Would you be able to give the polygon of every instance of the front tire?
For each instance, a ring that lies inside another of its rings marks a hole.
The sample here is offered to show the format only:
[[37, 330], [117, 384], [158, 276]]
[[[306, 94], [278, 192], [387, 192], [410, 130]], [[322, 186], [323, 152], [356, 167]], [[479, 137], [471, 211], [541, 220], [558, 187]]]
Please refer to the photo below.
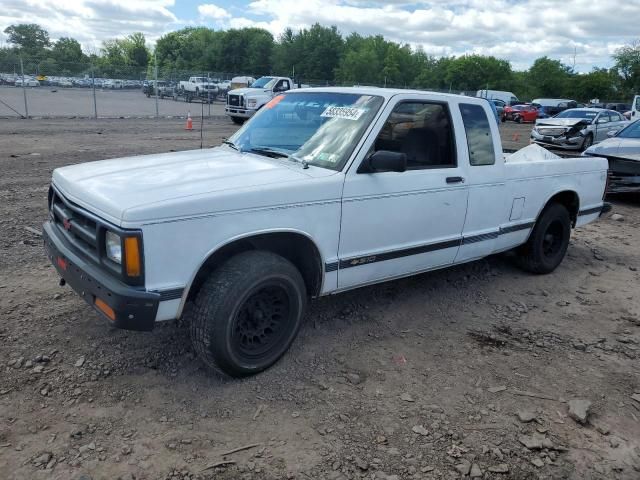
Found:
[[202, 286], [197, 295], [194, 306], [186, 313], [190, 324], [191, 341], [200, 359], [210, 368], [237, 377], [255, 374], [273, 365], [288, 349], [297, 335], [306, 306], [307, 297], [304, 280], [296, 267], [283, 257], [267, 251], [247, 251], [234, 256], [212, 273]]
[[587, 149], [591, 146], [593, 145], [593, 138], [592, 134], [588, 134], [583, 141], [581, 148], [582, 152], [583, 151]]
[[238, 125], [242, 125], [244, 123], [244, 119], [240, 117], [238, 117], [232, 116], [231, 119], [233, 122], [234, 123]]
[[568, 248], [571, 230], [571, 220], [567, 208], [557, 203], [552, 203], [543, 210], [535, 225], [527, 243], [518, 250], [520, 265], [526, 270], [538, 274], [545, 274], [554, 271], [562, 261]]

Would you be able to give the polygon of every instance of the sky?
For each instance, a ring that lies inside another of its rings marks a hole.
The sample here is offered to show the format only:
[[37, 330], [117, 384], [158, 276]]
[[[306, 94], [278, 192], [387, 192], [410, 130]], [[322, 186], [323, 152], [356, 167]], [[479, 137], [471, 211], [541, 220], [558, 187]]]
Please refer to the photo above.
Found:
[[216, 0], [215, 3], [183, 0], [0, 0], [0, 45], [6, 45], [6, 36], [2, 32], [8, 25], [18, 23], [37, 23], [49, 31], [52, 40], [66, 35], [76, 38], [87, 52], [98, 52], [102, 41], [140, 31], [144, 33], [150, 45], [165, 33], [188, 26], [207, 26], [217, 30], [253, 26], [265, 28], [276, 37], [287, 27], [297, 30], [308, 27], [317, 22], [324, 26], [336, 25], [344, 36], [354, 31], [364, 35], [382, 34], [387, 39], [423, 48], [425, 52], [436, 56], [474, 53], [491, 55], [511, 61], [514, 68], [520, 70], [528, 68], [535, 59], [545, 55], [574, 67], [578, 72], [588, 72], [595, 66], [612, 67], [611, 56], [617, 48], [640, 38], [640, 0], [467, 0], [406, 2], [401, 0]]

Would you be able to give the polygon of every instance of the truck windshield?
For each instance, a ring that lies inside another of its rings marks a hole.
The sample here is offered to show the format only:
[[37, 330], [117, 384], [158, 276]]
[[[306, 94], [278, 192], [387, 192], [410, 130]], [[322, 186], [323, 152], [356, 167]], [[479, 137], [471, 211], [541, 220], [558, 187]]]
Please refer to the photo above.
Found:
[[303, 93], [288, 93], [276, 96], [268, 103], [247, 123], [229, 139], [240, 151], [263, 151], [279, 152], [286, 157], [313, 165], [334, 170], [341, 170], [366, 129], [370, 124], [383, 103], [382, 97], [370, 95], [318, 92], [305, 92]]
[[269, 86], [268, 85], [272, 83], [275, 79], [276, 78], [270, 77], [262, 77], [257, 80], [251, 84], [250, 88], [269, 88]]

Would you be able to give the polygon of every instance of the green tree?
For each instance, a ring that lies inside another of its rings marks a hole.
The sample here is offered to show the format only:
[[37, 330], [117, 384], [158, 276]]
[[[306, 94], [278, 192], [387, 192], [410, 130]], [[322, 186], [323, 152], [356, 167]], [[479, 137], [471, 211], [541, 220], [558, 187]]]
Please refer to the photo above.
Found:
[[62, 37], [56, 41], [51, 50], [50, 60], [52, 60], [62, 68], [60, 74], [71, 74], [83, 71], [87, 65], [87, 58], [82, 51], [80, 43], [75, 39], [67, 37]]
[[585, 102], [595, 98], [603, 100], [611, 100], [615, 98], [617, 94], [616, 84], [617, 78], [616, 72], [605, 69], [594, 68], [590, 73], [577, 76], [575, 80], [575, 94], [576, 98], [585, 101]]
[[125, 55], [127, 64], [138, 67], [146, 67], [149, 61], [150, 54], [146, 46], [146, 40], [144, 34], [140, 32], [136, 32], [119, 41], [121, 43], [121, 47]]
[[36, 57], [43, 55], [46, 48], [50, 46], [51, 44], [48, 32], [36, 24], [20, 24], [16, 25], [10, 25], [3, 31], [8, 37], [8, 43], [15, 45], [24, 55]]
[[533, 64], [528, 71], [527, 76], [528, 89], [532, 97], [564, 97], [573, 95], [573, 86], [571, 82], [573, 75], [571, 68], [563, 64], [559, 61], [550, 59], [545, 56], [535, 60]]
[[315, 23], [310, 29], [303, 29], [295, 34], [290, 30], [286, 30], [275, 46], [273, 58], [276, 73], [291, 73], [295, 67], [296, 76], [312, 81], [332, 81], [343, 53], [344, 41], [342, 37], [335, 26], [325, 27]]
[[640, 92], [640, 41], [636, 41], [631, 44], [623, 46], [614, 53], [613, 58], [615, 62], [615, 67], [622, 80], [622, 86], [626, 97]]
[[507, 90], [512, 85], [512, 71], [510, 63], [505, 60], [501, 60], [491, 56], [474, 55], [465, 55], [451, 60], [448, 66], [446, 76], [446, 82], [456, 91], [472, 91], [487, 88], [497, 90]]

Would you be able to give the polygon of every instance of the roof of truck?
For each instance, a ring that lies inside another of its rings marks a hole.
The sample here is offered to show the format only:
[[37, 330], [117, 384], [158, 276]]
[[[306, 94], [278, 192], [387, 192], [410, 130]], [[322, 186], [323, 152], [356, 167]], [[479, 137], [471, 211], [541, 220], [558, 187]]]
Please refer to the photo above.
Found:
[[336, 93], [348, 93], [366, 95], [374, 95], [383, 97], [389, 99], [397, 95], [413, 94], [435, 96], [443, 98], [458, 99], [464, 99], [474, 103], [480, 103], [486, 100], [482, 98], [461, 95], [437, 92], [433, 91], [377, 87], [373, 86], [355, 86], [353, 87], [314, 87], [290, 90], [286, 93], [293, 92]]

